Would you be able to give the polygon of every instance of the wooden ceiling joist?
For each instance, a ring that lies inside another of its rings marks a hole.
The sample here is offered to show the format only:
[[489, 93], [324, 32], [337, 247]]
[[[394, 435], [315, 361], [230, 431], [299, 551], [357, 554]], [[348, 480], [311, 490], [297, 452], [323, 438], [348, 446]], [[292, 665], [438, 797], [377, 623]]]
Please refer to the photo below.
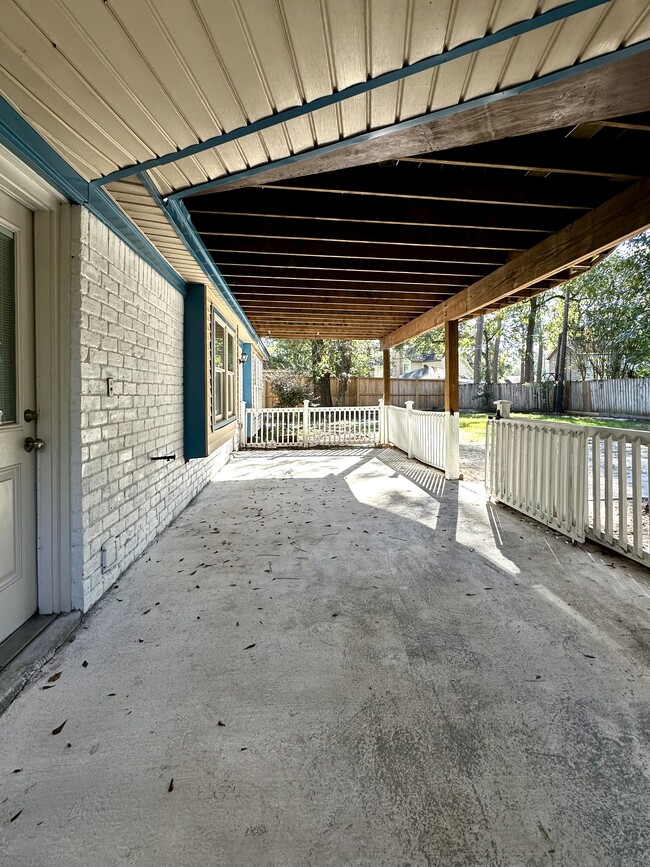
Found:
[[516, 206], [530, 208], [590, 209], [602, 201], [598, 186], [591, 178], [576, 177], [569, 181], [564, 177], [538, 177], [527, 175], [518, 178], [515, 186], [509, 171], [487, 171], [482, 167], [467, 166], [462, 172], [446, 169], [444, 164], [410, 158], [382, 168], [376, 165], [360, 167], [353, 172], [339, 171], [292, 179], [262, 188], [307, 193], [349, 194], [374, 198], [403, 198], [416, 201], [432, 201]]
[[230, 235], [218, 238], [206, 234], [204, 239], [208, 250], [219, 264], [232, 254], [261, 255], [268, 257], [289, 256], [293, 257], [341, 259], [355, 262], [362, 259], [385, 263], [393, 269], [392, 262], [411, 263], [420, 267], [450, 263], [464, 266], [482, 265], [489, 270], [504, 263], [507, 254], [500, 250], [487, 250], [472, 248], [413, 247], [406, 244], [356, 243], [352, 241], [323, 241], [318, 239], [272, 238]]
[[428, 201], [420, 199], [392, 199], [379, 208], [374, 198], [314, 192], [309, 195], [270, 188], [246, 190], [233, 194], [215, 194], [209, 203], [192, 210], [192, 217], [199, 231], [214, 218], [226, 222], [232, 219], [250, 218], [253, 222], [262, 218], [273, 227], [273, 221], [298, 220], [302, 225], [316, 222], [317, 226], [309, 226], [310, 234], [320, 231], [318, 227], [323, 220], [346, 224], [351, 223], [425, 227], [465, 228], [522, 232], [552, 232], [582, 212], [547, 208], [524, 208], [501, 204], [463, 203], [448, 201]]
[[222, 241], [232, 236], [251, 238], [253, 250], [256, 238], [279, 240], [288, 238], [313, 241], [334, 241], [360, 243], [383, 246], [442, 247], [448, 249], [477, 249], [497, 251], [526, 250], [539, 240], [537, 232], [510, 232], [493, 229], [483, 229], [479, 232], [469, 228], [408, 226], [334, 221], [303, 221], [299, 219], [279, 219], [235, 215], [219, 218], [191, 214], [198, 232], [207, 240], [209, 247], [211, 238], [217, 237]]
[[589, 257], [596, 256], [612, 248], [626, 239], [650, 227], [650, 177], [646, 177], [599, 207], [517, 257], [500, 268], [431, 310], [382, 338], [381, 345], [383, 350], [438, 327], [448, 320], [458, 319], [494, 304]]

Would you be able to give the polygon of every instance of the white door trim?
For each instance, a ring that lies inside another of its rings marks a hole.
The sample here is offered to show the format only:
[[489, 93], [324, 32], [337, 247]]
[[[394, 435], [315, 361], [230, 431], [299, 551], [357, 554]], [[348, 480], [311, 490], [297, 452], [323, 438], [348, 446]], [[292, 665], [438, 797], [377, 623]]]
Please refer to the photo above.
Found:
[[70, 511], [70, 318], [69, 297], [70, 275], [70, 205], [65, 204], [51, 210], [35, 211], [34, 218], [35, 283], [36, 388], [39, 437], [45, 440], [46, 446], [39, 454], [37, 474], [37, 561], [39, 614], [66, 612], [72, 610]]
[[71, 249], [70, 232], [71, 210], [64, 197], [4, 147], [0, 145], [0, 189], [34, 212], [35, 343], [37, 431], [46, 444], [37, 457], [37, 541], [38, 609], [40, 614], [67, 612], [72, 609], [73, 599], [71, 567], [70, 501], [70, 267]]

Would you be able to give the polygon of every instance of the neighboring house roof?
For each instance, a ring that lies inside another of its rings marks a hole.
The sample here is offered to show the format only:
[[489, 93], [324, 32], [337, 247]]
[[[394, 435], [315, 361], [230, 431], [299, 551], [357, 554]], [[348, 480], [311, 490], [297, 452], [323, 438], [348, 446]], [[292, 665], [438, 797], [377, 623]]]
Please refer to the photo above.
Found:
[[[418, 380], [424, 379], [431, 380], [445, 380], [445, 370], [444, 361], [435, 366], [429, 364], [425, 364], [421, 367], [410, 371], [404, 374], [399, 378], [403, 379]], [[459, 376], [459, 382], [471, 382], [473, 378], [463, 375], [462, 369]]]

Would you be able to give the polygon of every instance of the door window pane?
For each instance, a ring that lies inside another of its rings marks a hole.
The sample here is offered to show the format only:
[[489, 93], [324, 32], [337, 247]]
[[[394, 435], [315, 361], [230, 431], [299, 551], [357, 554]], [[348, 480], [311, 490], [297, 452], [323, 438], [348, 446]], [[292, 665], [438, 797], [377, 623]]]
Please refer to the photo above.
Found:
[[16, 423], [16, 341], [14, 236], [0, 228], [0, 425]]

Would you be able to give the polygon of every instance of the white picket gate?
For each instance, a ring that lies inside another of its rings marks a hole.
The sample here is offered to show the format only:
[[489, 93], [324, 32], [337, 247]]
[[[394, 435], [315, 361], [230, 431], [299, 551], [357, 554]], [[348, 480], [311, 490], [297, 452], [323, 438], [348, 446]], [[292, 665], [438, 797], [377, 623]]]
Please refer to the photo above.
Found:
[[448, 416], [443, 412], [435, 412], [417, 411], [412, 409], [412, 402], [409, 401], [406, 408], [391, 406], [385, 407], [386, 426], [385, 437], [387, 442], [406, 452], [408, 456], [431, 466], [444, 470], [446, 465], [446, 459]]
[[650, 517], [648, 513], [648, 485], [650, 432], [529, 420], [495, 419], [488, 421], [486, 437], [486, 490], [490, 496], [581, 542], [590, 538], [640, 562], [650, 563]]

